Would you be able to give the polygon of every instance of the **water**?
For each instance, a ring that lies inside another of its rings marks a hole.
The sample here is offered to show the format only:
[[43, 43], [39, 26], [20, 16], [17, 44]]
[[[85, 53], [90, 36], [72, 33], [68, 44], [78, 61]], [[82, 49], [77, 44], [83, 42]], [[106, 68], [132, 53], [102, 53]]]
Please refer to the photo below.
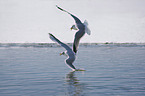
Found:
[[60, 51], [61, 52], [65, 50], [60, 47], [19, 47], [1, 47], [0, 50], [0, 96], [145, 96], [145, 46], [116, 46], [114, 45], [110, 46], [81, 46], [79, 49], [76, 61], [74, 63], [77, 68], [83, 68], [87, 71], [83, 72], [73, 72], [65, 65], [64, 60], [67, 57], [59, 56]]

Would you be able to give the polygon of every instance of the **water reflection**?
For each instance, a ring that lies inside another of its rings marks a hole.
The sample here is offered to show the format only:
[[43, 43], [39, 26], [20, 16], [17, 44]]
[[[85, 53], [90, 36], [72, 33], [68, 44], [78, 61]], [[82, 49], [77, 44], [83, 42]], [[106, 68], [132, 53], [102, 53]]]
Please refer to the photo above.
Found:
[[75, 72], [69, 72], [66, 76], [66, 80], [67, 88], [66, 86], [67, 90], [66, 95], [69, 96], [82, 96], [83, 95], [84, 96], [83, 92], [84, 86], [84, 85], [85, 84], [81, 83], [80, 82], [75, 75]]

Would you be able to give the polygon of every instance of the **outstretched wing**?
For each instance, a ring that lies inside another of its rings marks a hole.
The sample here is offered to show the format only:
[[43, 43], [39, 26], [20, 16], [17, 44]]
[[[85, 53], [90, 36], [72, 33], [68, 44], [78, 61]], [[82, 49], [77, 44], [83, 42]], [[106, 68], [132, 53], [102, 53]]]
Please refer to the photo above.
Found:
[[75, 35], [74, 41], [73, 44], [73, 50], [76, 54], [77, 53], [78, 47], [79, 46], [79, 42], [81, 38], [81, 37], [84, 35], [80, 34], [79, 30]]
[[63, 11], [71, 15], [74, 19], [76, 23], [77, 24], [81, 24], [79, 23], [83, 24], [82, 23], [77, 17], [65, 10], [61, 8], [56, 5], [56, 7], [62, 11]]
[[50, 33], [49, 32], [49, 36], [51, 40], [57, 43], [63, 47], [68, 51], [72, 50], [69, 46], [63, 43], [59, 40], [53, 35]]
[[76, 54], [77, 53], [79, 42], [80, 39], [75, 39], [73, 45], [73, 50]]

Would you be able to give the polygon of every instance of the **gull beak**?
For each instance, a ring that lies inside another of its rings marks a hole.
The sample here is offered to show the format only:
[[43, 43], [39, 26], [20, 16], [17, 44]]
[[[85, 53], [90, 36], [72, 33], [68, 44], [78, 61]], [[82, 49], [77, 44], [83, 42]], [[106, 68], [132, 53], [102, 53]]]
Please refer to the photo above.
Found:
[[62, 54], [63, 53], [60, 53], [60, 57]]
[[72, 30], [73, 28], [74, 27], [69, 28]]

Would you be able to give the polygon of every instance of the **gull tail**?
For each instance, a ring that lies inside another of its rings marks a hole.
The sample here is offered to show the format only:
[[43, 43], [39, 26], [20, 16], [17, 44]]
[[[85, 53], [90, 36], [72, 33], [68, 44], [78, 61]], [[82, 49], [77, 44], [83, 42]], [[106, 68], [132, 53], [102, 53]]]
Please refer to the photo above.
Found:
[[86, 32], [89, 36], [91, 33], [91, 32], [88, 26], [88, 23], [86, 19], [83, 24], [85, 25], [85, 34]]

